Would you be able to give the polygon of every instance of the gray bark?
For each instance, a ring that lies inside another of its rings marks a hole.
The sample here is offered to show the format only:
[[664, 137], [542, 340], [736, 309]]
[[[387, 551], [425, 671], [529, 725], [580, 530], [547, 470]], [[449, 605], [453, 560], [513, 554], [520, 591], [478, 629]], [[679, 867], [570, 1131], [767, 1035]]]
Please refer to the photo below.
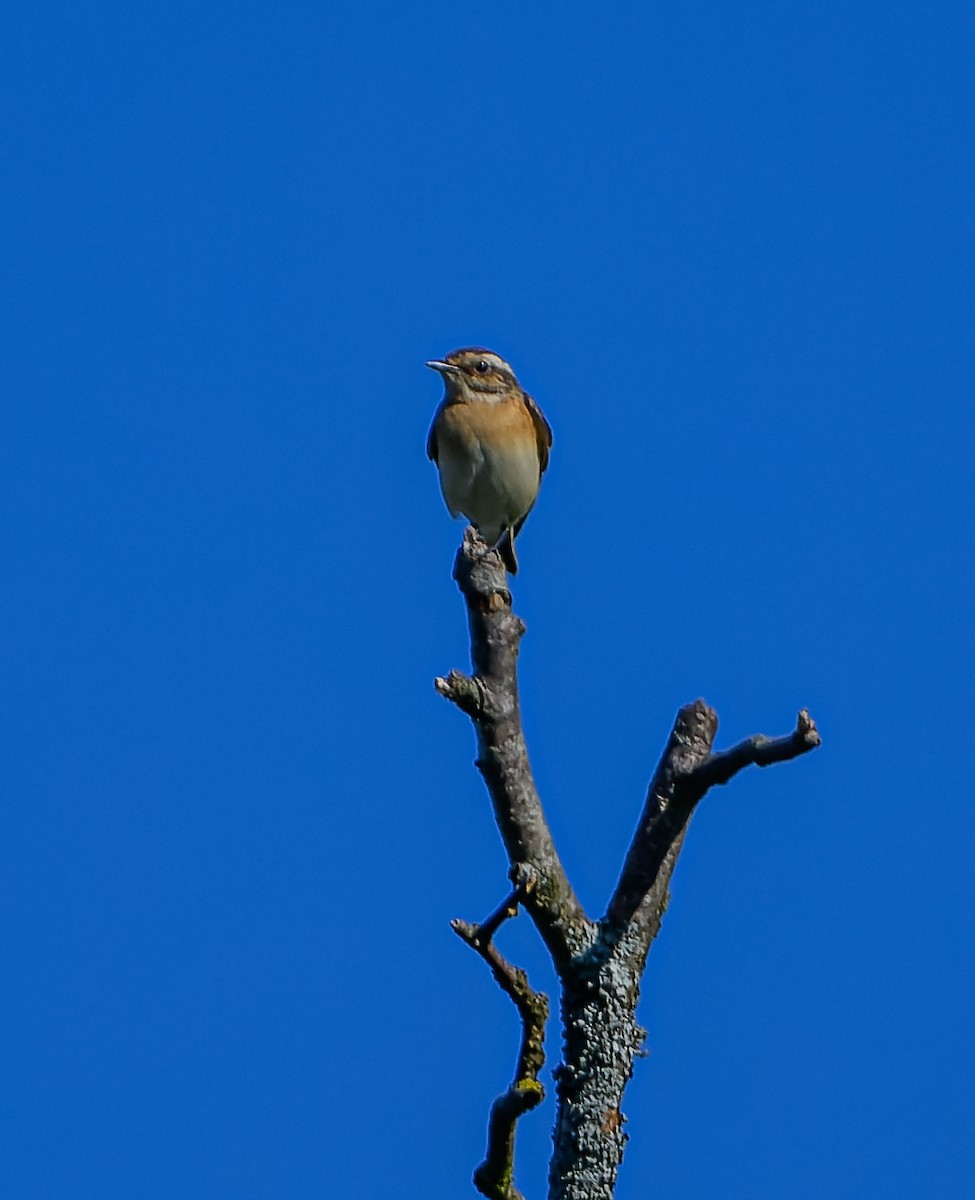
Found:
[[503, 563], [468, 529], [453, 571], [468, 608], [473, 675], [453, 671], [435, 681], [437, 689], [472, 718], [478, 740], [478, 767], [486, 781], [516, 892], [480, 927], [455, 920], [454, 929], [488, 962], [498, 983], [516, 1004], [524, 1030], [514, 1081], [492, 1107], [486, 1158], [475, 1173], [475, 1187], [493, 1200], [521, 1200], [514, 1183], [514, 1133], [518, 1118], [541, 1101], [542, 1036], [548, 1002], [493, 947], [494, 932], [522, 905], [529, 914], [552, 957], [560, 983], [563, 1052], [555, 1070], [557, 1106], [548, 1200], [612, 1200], [627, 1137], [621, 1099], [646, 1035], [635, 1020], [645, 962], [668, 902], [670, 881], [694, 809], [712, 786], [724, 784], [747, 765], [764, 766], [794, 758], [821, 744], [815, 724], [804, 709], [792, 734], [771, 740], [759, 734], [724, 752], [712, 752], [718, 717], [701, 699], [682, 707], [651, 782], [641, 816], [605, 915], [597, 921], [588, 918], [573, 890], [557, 852], [535, 786], [521, 724], [517, 679], [517, 652], [525, 626], [513, 613]]

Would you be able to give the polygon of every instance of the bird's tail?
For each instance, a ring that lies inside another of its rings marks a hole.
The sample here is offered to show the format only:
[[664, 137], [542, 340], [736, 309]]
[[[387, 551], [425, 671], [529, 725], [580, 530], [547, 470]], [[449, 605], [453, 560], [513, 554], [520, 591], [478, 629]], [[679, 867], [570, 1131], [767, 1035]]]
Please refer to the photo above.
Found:
[[506, 568], [511, 575], [517, 575], [518, 565], [514, 544], [514, 535], [510, 529], [506, 529], [497, 543], [497, 549]]

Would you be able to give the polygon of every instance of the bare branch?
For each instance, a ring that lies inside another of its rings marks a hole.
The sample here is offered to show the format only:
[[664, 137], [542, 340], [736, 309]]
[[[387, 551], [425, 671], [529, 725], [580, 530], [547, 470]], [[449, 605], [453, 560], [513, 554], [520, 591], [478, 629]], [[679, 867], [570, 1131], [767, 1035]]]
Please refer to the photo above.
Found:
[[694, 808], [712, 786], [725, 784], [747, 765], [765, 766], [799, 757], [820, 745], [820, 734], [807, 709], [800, 710], [794, 733], [777, 739], [756, 735], [723, 752], [713, 753], [711, 748], [718, 724], [716, 713], [701, 699], [681, 709], [667, 746], [651, 782], [645, 805], [605, 919], [608, 930], [617, 934], [637, 912], [650, 940], [655, 934], [668, 899], [669, 882], [680, 851], [686, 827]]
[[538, 1077], [544, 1064], [544, 1034], [549, 1012], [548, 997], [531, 989], [524, 970], [515, 967], [502, 956], [493, 943], [493, 935], [504, 921], [517, 914], [518, 904], [524, 901], [530, 887], [523, 885], [517, 888], [494, 913], [478, 926], [457, 919], [450, 923], [454, 931], [487, 962], [496, 981], [517, 1007], [522, 1023], [522, 1034], [515, 1074], [511, 1085], [492, 1104], [488, 1126], [487, 1148], [484, 1161], [475, 1169], [473, 1180], [478, 1192], [492, 1200], [524, 1200], [513, 1182], [514, 1155], [516, 1124], [520, 1117], [540, 1104], [544, 1097], [544, 1089]]
[[592, 938], [592, 928], [571, 886], [555, 848], [532, 775], [521, 722], [517, 681], [517, 656], [524, 625], [512, 612], [505, 570], [498, 553], [488, 550], [472, 528], [468, 528], [454, 564], [454, 577], [464, 597], [468, 613], [474, 674], [471, 678], [454, 671], [436, 681], [436, 689], [472, 717], [478, 739], [478, 767], [485, 779], [512, 873], [533, 880], [534, 886], [525, 896], [524, 903], [560, 971], [566, 968], [575, 950]]
[[681, 708], [650, 784], [642, 812], [605, 917], [598, 924], [589, 921], [570, 884], [554, 846], [533, 779], [521, 723], [516, 673], [519, 644], [525, 627], [513, 612], [501, 557], [468, 529], [454, 565], [454, 575], [466, 602], [471, 638], [472, 676], [455, 671], [436, 680], [436, 689], [472, 718], [478, 740], [478, 765], [488, 788], [515, 890], [480, 926], [454, 920], [453, 929], [487, 962], [497, 982], [518, 1008], [523, 1033], [514, 1081], [491, 1106], [486, 1157], [475, 1173], [475, 1187], [490, 1200], [522, 1200], [513, 1183], [514, 1141], [518, 1118], [542, 1101], [543, 1030], [548, 1013], [548, 998], [530, 989], [525, 973], [506, 961], [492, 943], [498, 927], [524, 905], [552, 956], [561, 987], [563, 1059], [555, 1071], [557, 1107], [549, 1179], [549, 1200], [612, 1200], [626, 1140], [621, 1102], [645, 1035], [636, 1019], [642, 973], [669, 899], [670, 883], [694, 808], [712, 786], [724, 784], [748, 764], [763, 766], [797, 757], [820, 745], [819, 733], [807, 711], [801, 711], [795, 733], [777, 740], [757, 735], [724, 752], [712, 753], [718, 716], [702, 699]]
[[473, 932], [479, 941], [485, 943], [490, 943], [497, 931], [504, 922], [517, 916], [519, 905], [534, 885], [530, 881], [516, 887], [509, 897], [484, 921], [474, 928]]
[[[699, 764], [707, 760], [717, 727], [717, 715], [702, 699], [679, 710], [668, 742], [650, 784], [642, 813], [605, 918], [607, 925], [617, 931], [621, 931], [641, 906], [660, 876], [661, 888], [654, 890], [661, 913], [667, 898], [667, 883], [676, 861], [685, 828], [694, 806], [681, 785]], [[666, 863], [667, 870], [660, 874]]]
[[815, 722], [805, 708], [798, 713], [796, 729], [791, 734], [777, 738], [770, 738], [760, 734], [752, 736], [726, 751], [713, 754], [694, 770], [694, 785], [702, 797], [710, 787], [728, 783], [740, 770], [749, 765], [765, 766], [793, 759], [818, 747], [822, 741]]

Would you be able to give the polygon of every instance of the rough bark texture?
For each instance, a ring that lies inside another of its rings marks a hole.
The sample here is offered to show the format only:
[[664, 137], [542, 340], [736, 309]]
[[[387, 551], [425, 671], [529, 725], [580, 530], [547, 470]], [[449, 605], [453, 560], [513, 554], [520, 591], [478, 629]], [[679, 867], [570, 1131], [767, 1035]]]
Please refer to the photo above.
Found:
[[505, 570], [498, 553], [488, 552], [469, 527], [455, 563], [454, 576], [467, 603], [474, 677], [455, 671], [435, 681], [439, 692], [459, 705], [474, 721], [478, 745], [477, 765], [485, 780], [510, 865], [510, 877], [517, 883], [530, 884], [524, 905], [536, 925], [559, 971], [567, 967], [574, 951], [585, 944], [587, 921], [556, 851], [535, 785], [522, 729], [517, 682], [517, 654], [525, 624], [512, 612]]
[[507, 855], [515, 893], [480, 927], [454, 921], [454, 928], [489, 964], [496, 980], [517, 1005], [524, 1032], [513, 1084], [492, 1106], [486, 1158], [474, 1175], [481, 1194], [501, 1200], [520, 1200], [513, 1181], [514, 1128], [518, 1118], [541, 1100], [542, 1035], [548, 999], [531, 991], [523, 974], [506, 962], [493, 945], [493, 934], [520, 902], [532, 918], [554, 962], [561, 986], [563, 1058], [553, 1072], [558, 1099], [548, 1200], [611, 1200], [626, 1140], [621, 1101], [646, 1032], [635, 1022], [642, 973], [669, 899], [669, 885], [693, 810], [711, 787], [727, 783], [742, 768], [792, 759], [820, 745], [819, 733], [807, 711], [801, 710], [794, 733], [774, 740], [759, 734], [722, 753], [712, 750], [718, 723], [716, 714], [702, 699], [681, 708], [650, 785], [639, 822], [605, 915], [598, 922], [586, 917], [557, 854], [535, 787], [521, 725], [517, 683], [517, 653], [525, 625], [513, 614], [503, 562], [468, 528], [453, 573], [466, 602], [471, 636], [472, 677], [456, 671], [436, 680], [436, 688], [472, 718], [478, 740], [478, 766], [486, 782]]
[[493, 942], [493, 936], [503, 922], [517, 914], [518, 905], [530, 890], [527, 885], [517, 889], [493, 915], [477, 926], [457, 919], [451, 922], [454, 931], [486, 961], [501, 989], [513, 1000], [522, 1022], [522, 1037], [514, 1077], [509, 1088], [494, 1101], [489, 1117], [487, 1147], [484, 1162], [474, 1171], [474, 1183], [478, 1190], [491, 1200], [524, 1200], [513, 1181], [515, 1135], [517, 1120], [544, 1100], [544, 1089], [538, 1077], [544, 1064], [544, 1035], [549, 1013], [548, 997], [530, 988], [525, 971], [511, 965], [499, 952]]

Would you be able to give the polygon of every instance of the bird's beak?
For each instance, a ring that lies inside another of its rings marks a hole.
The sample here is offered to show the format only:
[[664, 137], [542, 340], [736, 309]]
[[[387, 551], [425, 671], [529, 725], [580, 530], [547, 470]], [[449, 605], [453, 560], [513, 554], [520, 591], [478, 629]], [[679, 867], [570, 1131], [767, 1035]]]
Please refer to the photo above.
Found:
[[429, 360], [424, 364], [429, 368], [436, 371], [441, 374], [449, 373], [453, 369], [450, 363], [440, 360]]

